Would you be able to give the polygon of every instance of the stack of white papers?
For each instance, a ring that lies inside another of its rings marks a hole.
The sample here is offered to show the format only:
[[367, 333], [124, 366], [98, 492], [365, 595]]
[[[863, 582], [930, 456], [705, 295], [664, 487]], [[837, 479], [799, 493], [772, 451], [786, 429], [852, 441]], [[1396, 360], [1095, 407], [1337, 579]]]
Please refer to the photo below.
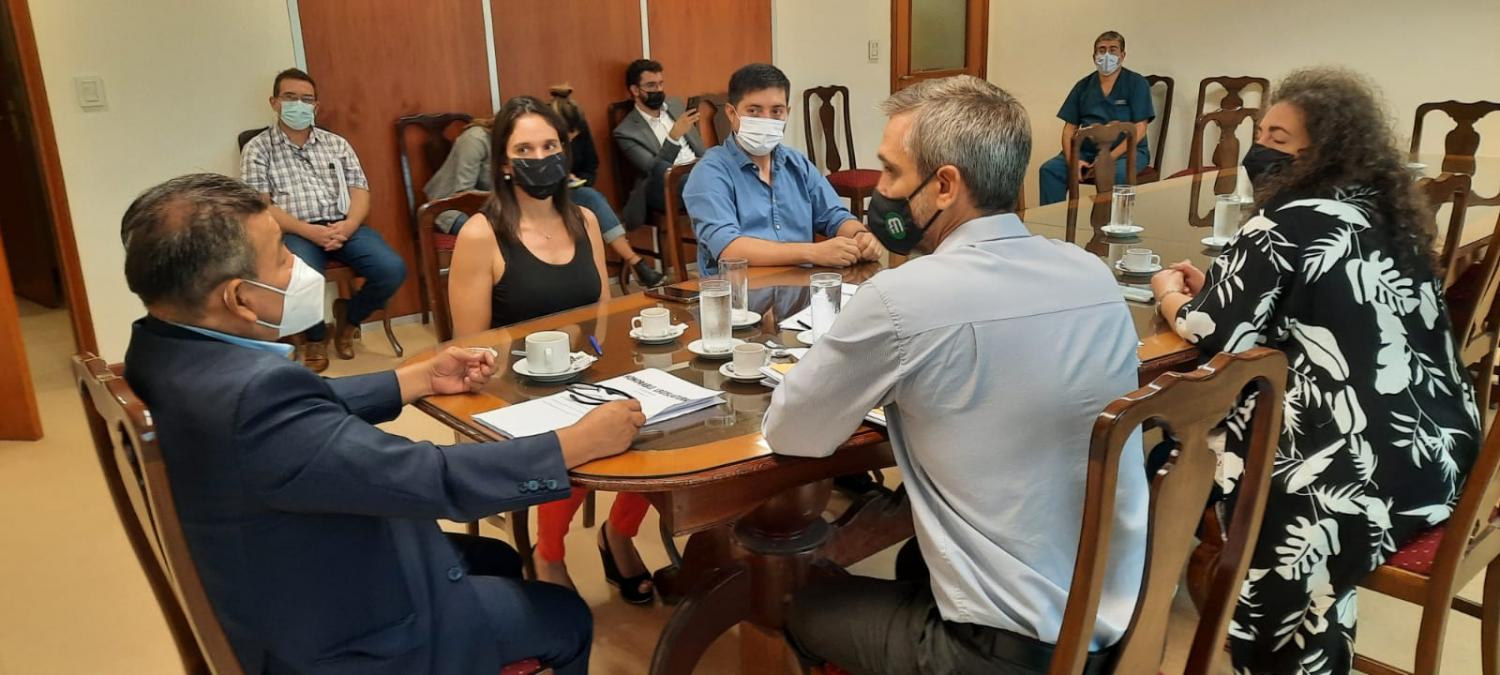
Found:
[[[647, 426], [715, 406], [722, 402], [722, 394], [693, 384], [659, 369], [647, 369], [597, 383], [625, 392], [641, 403]], [[510, 438], [530, 436], [557, 430], [574, 424], [596, 407], [575, 401], [566, 390], [557, 394], [474, 415], [475, 420], [500, 434]]]
[[[811, 308], [810, 306], [791, 316], [781, 321], [779, 326], [782, 330], [803, 331], [811, 329]], [[858, 289], [859, 285], [844, 283], [842, 287], [842, 303], [847, 304]]]

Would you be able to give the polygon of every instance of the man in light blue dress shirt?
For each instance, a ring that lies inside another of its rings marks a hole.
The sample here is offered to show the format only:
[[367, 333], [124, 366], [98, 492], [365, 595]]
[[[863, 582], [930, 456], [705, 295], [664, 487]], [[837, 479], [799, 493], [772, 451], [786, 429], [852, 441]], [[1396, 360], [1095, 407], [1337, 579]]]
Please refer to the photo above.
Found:
[[[850, 213], [823, 174], [805, 155], [782, 144], [787, 114], [790, 82], [782, 71], [769, 64], [750, 64], [736, 71], [730, 79], [726, 112], [734, 133], [720, 145], [708, 150], [689, 175], [682, 194], [699, 242], [697, 259], [701, 277], [716, 274], [718, 259], [744, 258], [753, 266], [804, 265], [843, 267], [880, 258], [882, 247]], [[829, 238], [813, 244], [815, 233]]]
[[[1061, 625], [1078, 548], [1091, 424], [1108, 402], [1137, 388], [1137, 335], [1113, 277], [1100, 260], [1072, 245], [1031, 235], [1013, 212], [1030, 154], [1029, 121], [1019, 101], [983, 79], [962, 76], [914, 84], [882, 104], [888, 120], [881, 146], [882, 176], [871, 209], [871, 230], [896, 254], [913, 247], [929, 254], [874, 276], [846, 303], [837, 322], [778, 387], [764, 424], [766, 442], [780, 455], [827, 457], [851, 435], [871, 408], [884, 406], [894, 453], [910, 498], [920, 556], [905, 550], [902, 559], [922, 561], [895, 581], [856, 577], [819, 582], [794, 595], [787, 617], [787, 636], [803, 656], [857, 673], [1046, 673]], [[1087, 672], [1104, 672], [1111, 648], [1129, 625], [1144, 564], [1147, 482], [1143, 466], [1126, 463], [1121, 471], [1113, 540]], [[1141, 456], [1138, 434], [1125, 455]]]

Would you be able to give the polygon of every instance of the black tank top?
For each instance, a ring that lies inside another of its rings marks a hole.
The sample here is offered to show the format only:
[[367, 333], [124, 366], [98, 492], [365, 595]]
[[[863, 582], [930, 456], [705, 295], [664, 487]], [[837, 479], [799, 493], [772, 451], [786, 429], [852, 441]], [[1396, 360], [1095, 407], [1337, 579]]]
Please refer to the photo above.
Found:
[[505, 263], [505, 271], [492, 290], [491, 328], [496, 328], [598, 302], [601, 282], [592, 256], [591, 243], [586, 235], [577, 239], [573, 257], [568, 263], [556, 265], [540, 260], [522, 243], [511, 244], [500, 238], [500, 250]]

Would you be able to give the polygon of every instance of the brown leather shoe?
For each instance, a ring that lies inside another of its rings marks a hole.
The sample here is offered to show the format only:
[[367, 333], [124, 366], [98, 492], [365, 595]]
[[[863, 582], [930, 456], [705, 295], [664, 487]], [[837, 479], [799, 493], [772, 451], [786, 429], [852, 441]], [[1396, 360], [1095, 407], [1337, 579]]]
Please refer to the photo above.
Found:
[[334, 300], [333, 309], [335, 324], [333, 340], [334, 352], [340, 359], [347, 360], [354, 358], [354, 343], [360, 336], [360, 330], [358, 325], [350, 323], [347, 317], [348, 301], [343, 299]]
[[329, 365], [327, 353], [327, 341], [307, 341], [302, 351], [302, 363], [309, 369], [316, 373], [321, 373], [327, 369]]

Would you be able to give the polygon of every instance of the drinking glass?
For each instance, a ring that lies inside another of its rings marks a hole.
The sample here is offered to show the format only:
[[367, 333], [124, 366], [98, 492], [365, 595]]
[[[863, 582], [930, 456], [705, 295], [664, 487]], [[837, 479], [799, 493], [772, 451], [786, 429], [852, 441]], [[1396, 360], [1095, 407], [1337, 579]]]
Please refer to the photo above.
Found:
[[730, 282], [722, 279], [709, 279], [700, 282], [700, 325], [703, 350], [710, 352], [727, 352], [731, 349], [732, 322], [731, 295]]
[[1126, 185], [1116, 185], [1113, 189], [1111, 208], [1111, 224], [1118, 225], [1133, 225], [1133, 209], [1136, 193], [1134, 186]]
[[748, 260], [741, 258], [719, 260], [720, 278], [728, 282], [731, 290], [731, 307], [736, 318], [749, 311], [748, 304]]
[[841, 308], [843, 282], [841, 273], [818, 273], [810, 276], [812, 338], [819, 339], [832, 327]]
[[1213, 227], [1213, 237], [1217, 239], [1228, 239], [1236, 233], [1240, 224], [1242, 201], [1238, 194], [1222, 194], [1216, 196], [1216, 200]]

